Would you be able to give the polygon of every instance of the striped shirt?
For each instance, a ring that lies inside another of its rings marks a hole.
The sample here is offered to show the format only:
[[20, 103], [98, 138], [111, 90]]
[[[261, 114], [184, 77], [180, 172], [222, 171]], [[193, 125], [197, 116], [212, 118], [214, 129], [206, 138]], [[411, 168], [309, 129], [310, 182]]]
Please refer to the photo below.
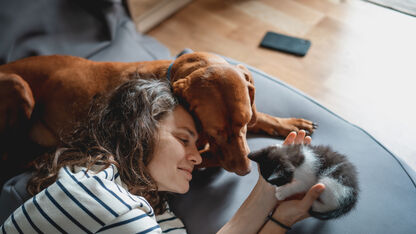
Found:
[[116, 167], [112, 165], [99, 173], [100, 166], [95, 166], [87, 172], [84, 167], [75, 167], [73, 171], [68, 167], [60, 168], [57, 181], [27, 201], [13, 212], [0, 228], [0, 233], [120, 233], [163, 233], [186, 233], [183, 223], [169, 211], [157, 218], [162, 225], [159, 226], [152, 208], [145, 198], [129, 193], [126, 186], [122, 182]]

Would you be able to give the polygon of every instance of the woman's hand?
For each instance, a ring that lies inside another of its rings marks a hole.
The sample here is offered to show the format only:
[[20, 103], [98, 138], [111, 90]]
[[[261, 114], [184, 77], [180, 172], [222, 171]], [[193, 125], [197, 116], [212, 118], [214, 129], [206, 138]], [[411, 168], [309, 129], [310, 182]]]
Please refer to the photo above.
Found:
[[306, 131], [302, 130], [301, 129], [298, 133], [294, 132], [289, 133], [289, 134], [286, 138], [283, 143], [283, 145], [300, 144], [310, 144], [312, 139], [311, 138], [310, 136], [306, 136]]
[[277, 207], [273, 214], [273, 218], [288, 226], [292, 226], [293, 224], [310, 216], [309, 211], [314, 201], [319, 198], [320, 194], [324, 191], [325, 185], [321, 184], [317, 184], [312, 187], [308, 191], [301, 200], [286, 200], [280, 203]]
[[[285, 230], [273, 223], [269, 222], [264, 223], [268, 214], [270, 214], [278, 203], [277, 199], [275, 196], [275, 187], [269, 183], [261, 176], [259, 170], [259, 178], [257, 183], [246, 200], [230, 221], [227, 222], [217, 233], [257, 233], [266, 234], [271, 233], [276, 234], [285, 232]], [[296, 222], [307, 217], [308, 217], [308, 210], [312, 203], [319, 195], [315, 195], [315, 190], [311, 189], [310, 193], [308, 193], [303, 197], [304, 194], [299, 194], [303, 199], [299, 201], [297, 200], [286, 201], [281, 203], [277, 208], [278, 212], [274, 211], [274, 215], [278, 215], [278, 217], [274, 217], [287, 225], [291, 225]], [[288, 135], [283, 144], [308, 144], [311, 142], [311, 138], [307, 136], [305, 131], [302, 130], [298, 132], [300, 133], [292, 132]]]
[[[273, 215], [273, 217], [288, 226], [292, 226], [293, 224], [310, 216], [308, 212], [312, 205], [314, 201], [318, 198], [325, 188], [325, 185], [321, 184], [316, 184], [305, 194], [295, 194], [288, 198], [284, 201], [279, 203]], [[283, 144], [285, 145], [296, 144], [310, 144], [312, 140], [310, 136], [306, 136], [306, 131], [302, 130], [297, 133], [292, 131], [286, 138]]]
[[[320, 195], [325, 188], [324, 184], [316, 184], [306, 193], [300, 194], [296, 194], [288, 198], [284, 201], [279, 201], [273, 214], [272, 217], [282, 223], [289, 227], [293, 225], [293, 224], [310, 216], [309, 211], [313, 203]], [[286, 138], [283, 143], [284, 145], [299, 144], [310, 144], [312, 140], [310, 136], [306, 136], [306, 131], [302, 130], [297, 133], [292, 131]], [[265, 233], [285, 233], [286, 229], [285, 229], [270, 221], [267, 221], [263, 227], [260, 232], [261, 234]], [[265, 180], [264, 183], [268, 183]]]

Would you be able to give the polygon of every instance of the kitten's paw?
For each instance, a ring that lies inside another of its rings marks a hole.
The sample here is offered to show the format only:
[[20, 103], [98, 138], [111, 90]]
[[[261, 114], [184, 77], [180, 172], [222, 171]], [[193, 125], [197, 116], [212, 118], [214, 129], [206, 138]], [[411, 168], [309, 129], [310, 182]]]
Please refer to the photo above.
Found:
[[287, 196], [283, 191], [281, 188], [277, 187], [276, 190], [275, 194], [276, 198], [280, 201], [284, 200], [288, 197]]

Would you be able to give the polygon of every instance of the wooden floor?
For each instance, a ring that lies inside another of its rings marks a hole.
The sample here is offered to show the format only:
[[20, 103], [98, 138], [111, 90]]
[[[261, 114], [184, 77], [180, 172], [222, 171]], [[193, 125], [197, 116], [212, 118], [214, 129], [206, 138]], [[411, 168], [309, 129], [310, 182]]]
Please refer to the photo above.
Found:
[[[241, 0], [194, 0], [193, 2], [152, 30], [148, 34], [156, 38], [171, 49], [172, 55], [187, 47], [197, 51], [211, 51], [239, 60], [277, 77], [302, 91], [347, 120], [365, 129], [394, 153], [402, 158], [410, 165], [416, 169], [416, 40], [416, 18], [363, 1], [355, 0], [344, 1], [328, 0], [259, 0], [255, 1]], [[268, 30], [310, 39], [312, 43], [311, 49], [305, 57], [301, 58], [257, 47], [261, 39]]]

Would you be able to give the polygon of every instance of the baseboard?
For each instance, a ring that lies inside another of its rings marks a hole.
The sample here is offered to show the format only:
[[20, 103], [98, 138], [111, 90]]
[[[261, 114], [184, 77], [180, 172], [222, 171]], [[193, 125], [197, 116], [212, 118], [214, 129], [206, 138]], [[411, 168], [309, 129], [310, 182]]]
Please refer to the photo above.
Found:
[[[160, 23], [192, 1], [193, 0], [155, 0], [151, 3], [143, 4], [134, 0], [129, 0], [128, 3], [130, 12], [137, 29], [140, 33], [145, 33]], [[138, 7], [142, 7], [141, 9], [137, 9]]]

